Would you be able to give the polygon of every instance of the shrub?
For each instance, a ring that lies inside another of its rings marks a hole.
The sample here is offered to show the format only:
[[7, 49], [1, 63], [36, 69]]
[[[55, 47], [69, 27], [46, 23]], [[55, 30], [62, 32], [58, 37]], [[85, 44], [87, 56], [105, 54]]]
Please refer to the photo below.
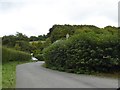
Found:
[[31, 48], [32, 48], [29, 43], [30, 42], [24, 41], [16, 41], [15, 47], [13, 47], [17, 50], [18, 50], [29, 53], [31, 52]]
[[118, 37], [115, 33], [114, 35], [109, 33], [110, 34], [103, 34], [105, 33], [99, 34], [97, 34], [93, 32], [85, 33], [86, 32], [76, 35], [73, 36], [67, 40], [60, 40], [54, 43], [43, 51], [44, 53], [44, 54], [46, 65], [49, 68], [56, 69], [69, 72], [80, 73], [85, 73], [102, 72], [116, 72], [118, 71], [120, 67], [119, 63], [120, 55], [118, 52], [119, 49], [120, 51], [120, 44], [118, 41]]
[[27, 61], [31, 59], [31, 55], [27, 53], [24, 52], [11, 49], [10, 48], [2, 47], [2, 62], [16, 61]]
[[43, 54], [38, 54], [34, 56], [36, 58], [40, 61], [44, 61]]

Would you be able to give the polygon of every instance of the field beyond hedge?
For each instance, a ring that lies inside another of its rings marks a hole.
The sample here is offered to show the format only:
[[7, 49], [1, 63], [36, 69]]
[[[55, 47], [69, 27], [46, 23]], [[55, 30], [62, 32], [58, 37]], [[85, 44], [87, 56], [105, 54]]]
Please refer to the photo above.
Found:
[[119, 72], [120, 64], [119, 66], [120, 60], [120, 53], [118, 53], [120, 49], [120, 44], [118, 35], [116, 30], [115, 33], [105, 32], [104, 34], [104, 30], [102, 33], [97, 33], [90, 31], [88, 32], [82, 32], [78, 34], [74, 35], [67, 40], [59, 40], [55, 42], [50, 46], [48, 48], [44, 49], [44, 58], [46, 63], [46, 67], [57, 70], [69, 72], [81, 74], [85, 74], [100, 73], [112, 73]]

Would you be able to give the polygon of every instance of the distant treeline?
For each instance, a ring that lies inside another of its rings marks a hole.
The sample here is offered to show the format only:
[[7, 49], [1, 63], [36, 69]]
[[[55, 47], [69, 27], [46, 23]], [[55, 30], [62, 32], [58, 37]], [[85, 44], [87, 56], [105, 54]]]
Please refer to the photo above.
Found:
[[45, 35], [31, 36], [29, 37], [22, 33], [17, 32], [16, 35], [12, 35], [4, 36], [2, 38], [2, 45], [6, 47], [15, 49], [21, 51], [27, 52], [29, 53], [33, 52], [36, 57], [41, 57], [42, 51], [53, 43], [57, 41], [57, 40], [61, 40], [62, 38], [62, 40], [66, 39], [66, 36], [68, 33], [69, 37], [73, 36], [77, 34], [84, 33], [84, 32], [87, 33], [92, 32], [98, 34], [113, 34], [111, 35], [115, 34], [118, 35], [118, 28], [113, 26], [107, 26], [103, 28], [100, 28], [96, 26], [92, 25], [70, 25], [64, 24], [66, 25], [52, 25], [54, 26], [50, 28], [48, 33]]
[[50, 38], [50, 39], [52, 43], [59, 39], [67, 37], [66, 36], [66, 34], [69, 34], [70, 36], [74, 34], [77, 34], [81, 32], [89, 32], [91, 30], [98, 33], [101, 33], [106, 30], [107, 31], [112, 32], [110, 33], [114, 33], [118, 28], [113, 26], [107, 26], [103, 28], [100, 28], [96, 26], [92, 25], [68, 25], [64, 24], [66, 25], [53, 25], [53, 27], [49, 29], [49, 31], [46, 36], [44, 33], [44, 35], [32, 36], [29, 37], [24, 34], [17, 32], [16, 35], [3, 36], [2, 39], [3, 45], [11, 46], [15, 46], [15, 43], [18, 41], [28, 41], [26, 42], [35, 41], [44, 41], [48, 38]]
[[92, 25], [54, 25], [53, 27], [49, 29], [49, 34], [48, 32], [47, 37], [50, 37], [51, 41], [54, 42], [59, 39], [66, 37], [67, 32], [70, 36], [71, 36], [75, 34], [78, 34], [82, 32], [88, 32], [92, 31], [97, 33], [101, 33], [105, 32], [108, 33], [109, 32], [113, 34], [116, 33], [114, 32], [118, 33], [118, 28], [113, 26], [107, 26], [103, 28], [100, 28], [96, 26]]
[[29, 37], [24, 34], [17, 32], [16, 35], [3, 36], [2, 39], [3, 45], [14, 46], [16, 41], [36, 41], [43, 40], [43, 41], [47, 38], [46, 35], [32, 36]]

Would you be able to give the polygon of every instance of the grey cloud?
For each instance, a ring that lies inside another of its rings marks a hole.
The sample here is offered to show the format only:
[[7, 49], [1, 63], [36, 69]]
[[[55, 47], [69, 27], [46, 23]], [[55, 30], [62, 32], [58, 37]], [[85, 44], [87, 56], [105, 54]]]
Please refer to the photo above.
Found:
[[[1, 11], [5, 12], [10, 10], [15, 9], [22, 6], [24, 3], [22, 2], [17, 2], [10, 0], [0, 0], [0, 11]], [[15, 0], [17, 1], [19, 0]]]
[[118, 13], [117, 9], [118, 9], [117, 5], [117, 0], [116, 1], [116, 2], [112, 3], [114, 2], [108, 2], [110, 1], [106, 2], [97, 2], [97, 0], [96, 0], [96, 4], [95, 2], [94, 4], [95, 1], [91, 2], [92, 3], [89, 2], [85, 4], [84, 3], [84, 7], [80, 2], [78, 3], [74, 3], [74, 6], [76, 6], [71, 8], [74, 10], [70, 11], [71, 16], [70, 17], [70, 18], [75, 21], [79, 21], [78, 22], [90, 17], [95, 16], [103, 16], [111, 20], [112, 21], [117, 23], [118, 17]]

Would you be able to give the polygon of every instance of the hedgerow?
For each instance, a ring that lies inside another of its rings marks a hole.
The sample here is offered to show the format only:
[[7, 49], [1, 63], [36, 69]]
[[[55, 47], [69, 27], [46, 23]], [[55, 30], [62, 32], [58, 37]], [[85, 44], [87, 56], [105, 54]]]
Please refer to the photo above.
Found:
[[31, 59], [31, 55], [27, 53], [24, 52], [11, 49], [10, 48], [2, 47], [2, 60], [3, 64], [4, 62], [17, 61], [27, 61]]
[[120, 65], [119, 66], [120, 60], [120, 54], [118, 53], [120, 49], [120, 45], [119, 38], [117, 35], [118, 34], [113, 34], [107, 33], [109, 34], [104, 33], [100, 34], [97, 34], [93, 32], [88, 32], [90, 33], [82, 33], [75, 35], [71, 37], [67, 40], [61, 40], [57, 41], [43, 51], [45, 61], [46, 65], [46, 67], [53, 69], [55, 69], [68, 72], [79, 73], [90, 73], [88, 74], [95, 72], [102, 72], [106, 73], [110, 72], [110, 73], [119, 71]]
[[43, 54], [38, 54], [34, 56], [36, 58], [40, 61], [44, 61]]

